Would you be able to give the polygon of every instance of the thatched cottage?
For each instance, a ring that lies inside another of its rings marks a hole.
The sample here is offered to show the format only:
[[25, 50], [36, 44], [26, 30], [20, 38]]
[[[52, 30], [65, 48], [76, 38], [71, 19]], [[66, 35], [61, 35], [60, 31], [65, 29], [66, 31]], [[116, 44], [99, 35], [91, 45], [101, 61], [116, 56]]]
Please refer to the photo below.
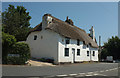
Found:
[[49, 58], [54, 59], [54, 63], [57, 64], [64, 62], [69, 62], [74, 63], [74, 62], [91, 61], [98, 61], [98, 46], [96, 42], [94, 29], [93, 26], [90, 30], [90, 34], [88, 34], [82, 29], [74, 25], [73, 21], [67, 17], [66, 21], [63, 21], [57, 18], [56, 18], [50, 14], [45, 14], [42, 19], [42, 22], [35, 27], [30, 33], [28, 36], [27, 41], [28, 45], [29, 44], [31, 52], [31, 56], [35, 58]]

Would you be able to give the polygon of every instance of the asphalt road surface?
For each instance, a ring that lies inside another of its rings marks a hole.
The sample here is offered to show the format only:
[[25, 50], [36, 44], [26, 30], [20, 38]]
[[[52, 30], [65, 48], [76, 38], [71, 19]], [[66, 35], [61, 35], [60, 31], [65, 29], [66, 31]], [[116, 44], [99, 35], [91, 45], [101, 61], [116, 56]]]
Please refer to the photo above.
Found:
[[[3, 66], [2, 71], [3, 69], [2, 76], [3, 74], [3, 78], [76, 78], [83, 77], [87, 78], [88, 77], [94, 78], [98, 77], [96, 78], [101, 78], [101, 76], [105, 78], [118, 78], [118, 64], [116, 63], [88, 63], [84, 64], [85, 63], [81, 64], [76, 64], [66, 65], [50, 66], [46, 66], [42, 67], [38, 66]], [[22, 77], [24, 76], [29, 76], [27, 77]], [[19, 76], [21, 77], [18, 77]]]

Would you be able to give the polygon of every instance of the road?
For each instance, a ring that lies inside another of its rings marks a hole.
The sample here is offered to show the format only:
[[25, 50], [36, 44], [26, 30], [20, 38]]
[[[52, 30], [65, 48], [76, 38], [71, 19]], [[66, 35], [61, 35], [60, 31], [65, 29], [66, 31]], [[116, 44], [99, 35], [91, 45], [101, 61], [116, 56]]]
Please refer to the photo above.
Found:
[[[61, 78], [70, 77], [68, 78], [72, 77], [70, 78], [80, 77], [95, 76], [100, 76], [109, 77], [107, 76], [111, 77], [109, 76], [114, 77], [112, 76], [117, 77], [118, 75], [118, 64], [116, 63], [84, 63], [86, 64], [82, 63], [84, 64], [76, 64], [66, 65], [50, 66], [38, 67], [40, 66], [3, 66], [3, 76], [25, 76], [29, 76], [29, 78], [40, 78], [42, 77], [49, 78], [47, 77], [52, 78], [57, 78], [55, 77]], [[6, 78], [8, 77], [4, 77], [2, 78]], [[14, 77], [10, 77], [12, 78]], [[33, 77], [30, 77], [31, 76]]]

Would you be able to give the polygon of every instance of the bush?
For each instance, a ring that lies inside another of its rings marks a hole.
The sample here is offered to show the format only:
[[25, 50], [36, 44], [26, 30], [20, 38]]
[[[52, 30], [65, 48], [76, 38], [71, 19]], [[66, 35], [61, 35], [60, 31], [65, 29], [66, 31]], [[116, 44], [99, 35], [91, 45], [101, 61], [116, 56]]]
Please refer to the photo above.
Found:
[[[16, 40], [14, 36], [12, 35], [10, 35], [6, 33], [2, 32], [2, 63], [5, 64], [25, 64], [25, 63], [30, 57], [30, 50], [28, 44], [21, 42], [16, 42]], [[19, 56], [20, 57], [12, 56], [8, 56], [8, 54], [14, 54], [12, 55], [18, 54]]]
[[28, 44], [27, 44], [23, 42], [18, 42], [14, 44], [13, 47], [13, 51], [9, 54], [18, 54], [19, 56], [20, 57], [11, 56], [13, 57], [9, 56], [7, 57], [8, 63], [9, 64], [25, 64], [26, 60], [27, 62], [29, 58], [30, 60], [30, 50]]
[[7, 56], [12, 50], [12, 45], [17, 42], [16, 41], [16, 40], [14, 36], [12, 35], [10, 35], [6, 33], [2, 32], [2, 60], [3, 64], [6, 64], [7, 60]]
[[[24, 64], [24, 62], [20, 60], [22, 59], [19, 57], [12, 57], [8, 56], [7, 59], [7, 64], [14, 64], [12, 65], [20, 64], [18, 65], [23, 64]], [[21, 62], [22, 62], [22, 63], [21, 64]]]

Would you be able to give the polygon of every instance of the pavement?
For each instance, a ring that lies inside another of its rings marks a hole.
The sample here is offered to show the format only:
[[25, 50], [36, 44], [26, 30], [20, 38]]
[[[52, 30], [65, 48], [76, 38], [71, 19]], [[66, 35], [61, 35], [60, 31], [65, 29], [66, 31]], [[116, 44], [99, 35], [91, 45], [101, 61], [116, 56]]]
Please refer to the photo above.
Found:
[[8, 77], [14, 78], [18, 77], [16, 78], [82, 78], [86, 77], [85, 78], [89, 77], [94, 78], [118, 78], [118, 63], [87, 63], [83, 64], [81, 63], [79, 64], [75, 64], [65, 65], [49, 66], [3, 66], [3, 71], [2, 75], [3, 73], [3, 78], [8, 78]]
[[57, 65], [53, 65], [52, 63], [43, 62], [34, 60], [29, 60], [28, 63], [28, 65], [35, 66], [55, 66]]

